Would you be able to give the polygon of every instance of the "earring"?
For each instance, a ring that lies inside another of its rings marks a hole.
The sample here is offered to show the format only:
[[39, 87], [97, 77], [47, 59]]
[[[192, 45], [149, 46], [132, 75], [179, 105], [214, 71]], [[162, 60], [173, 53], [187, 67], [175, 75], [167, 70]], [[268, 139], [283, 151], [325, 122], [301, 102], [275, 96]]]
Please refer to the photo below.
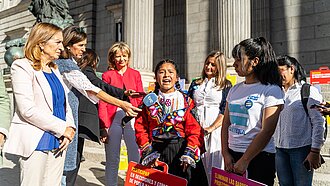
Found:
[[40, 46], [41, 53], [44, 54], [44, 48]]

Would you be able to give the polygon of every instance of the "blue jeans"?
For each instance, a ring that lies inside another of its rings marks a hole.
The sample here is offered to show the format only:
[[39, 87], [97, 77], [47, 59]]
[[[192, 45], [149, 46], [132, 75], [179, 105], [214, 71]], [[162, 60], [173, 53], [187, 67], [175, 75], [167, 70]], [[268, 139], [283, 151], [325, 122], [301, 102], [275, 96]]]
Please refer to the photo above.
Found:
[[313, 170], [309, 171], [304, 167], [303, 163], [310, 151], [311, 147], [309, 146], [304, 146], [304, 147], [288, 149], [280, 148], [276, 148], [276, 153], [275, 160], [277, 175], [281, 186], [312, 186]]

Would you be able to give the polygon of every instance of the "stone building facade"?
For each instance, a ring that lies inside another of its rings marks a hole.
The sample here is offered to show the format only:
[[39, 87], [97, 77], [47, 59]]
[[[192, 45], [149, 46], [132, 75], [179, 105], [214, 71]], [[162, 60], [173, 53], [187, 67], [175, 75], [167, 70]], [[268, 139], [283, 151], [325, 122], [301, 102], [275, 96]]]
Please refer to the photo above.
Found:
[[[326, 0], [189, 0], [68, 0], [71, 15], [75, 19], [75, 24], [85, 28], [88, 35], [88, 47], [95, 49], [100, 56], [101, 60], [99, 71], [106, 71], [107, 64], [106, 60], [108, 48], [116, 41], [124, 40], [131, 46], [133, 53], [132, 66], [140, 71], [145, 83], [153, 80], [153, 68], [158, 61], [164, 58], [171, 58], [179, 64], [180, 75], [188, 80], [199, 75], [201, 71], [203, 62], [207, 54], [214, 49], [219, 49], [224, 52], [226, 56], [230, 57], [232, 47], [241, 40], [251, 37], [264, 36], [270, 40], [277, 54], [288, 54], [297, 58], [303, 65], [308, 73], [310, 69], [317, 69], [321, 66], [329, 66], [330, 58], [330, 1]], [[6, 67], [3, 58], [5, 41], [20, 37], [27, 37], [28, 32], [35, 22], [33, 15], [27, 10], [30, 0], [1, 0], [0, 5], [0, 68]]]

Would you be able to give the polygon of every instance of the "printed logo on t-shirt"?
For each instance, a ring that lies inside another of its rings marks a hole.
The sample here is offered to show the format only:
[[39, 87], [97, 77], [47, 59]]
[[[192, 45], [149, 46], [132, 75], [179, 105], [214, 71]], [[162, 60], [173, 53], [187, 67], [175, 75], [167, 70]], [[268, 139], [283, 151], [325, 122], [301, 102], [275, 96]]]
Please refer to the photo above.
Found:
[[244, 106], [245, 104], [246, 109], [250, 109], [253, 105], [253, 102], [250, 100], [246, 100]]
[[236, 134], [245, 134], [245, 130], [248, 125], [248, 118], [249, 120], [248, 109], [245, 105], [233, 104], [229, 104], [229, 112], [231, 124], [228, 130]]

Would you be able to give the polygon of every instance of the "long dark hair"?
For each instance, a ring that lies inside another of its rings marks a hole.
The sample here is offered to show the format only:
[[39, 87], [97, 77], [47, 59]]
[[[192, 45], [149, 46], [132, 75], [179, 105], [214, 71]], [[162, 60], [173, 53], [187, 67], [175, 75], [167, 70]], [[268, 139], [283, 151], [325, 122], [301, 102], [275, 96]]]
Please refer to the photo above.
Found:
[[[164, 59], [160, 61], [156, 66], [154, 72], [156, 78], [157, 76], [157, 74], [161, 66], [166, 63], [169, 63], [173, 65], [175, 70], [176, 70], [177, 75], [179, 78], [179, 72], [178, 67], [174, 61], [170, 59]], [[160, 86], [156, 80], [155, 84], [155, 88], [154, 93], [158, 95], [160, 87]], [[181, 87], [179, 82], [178, 80], [175, 84], [175, 88], [182, 93], [183, 93], [181, 89]]]
[[87, 39], [87, 35], [85, 31], [84, 32], [84, 28], [76, 26], [69, 26], [63, 30], [63, 41], [64, 51], [62, 51], [61, 56], [61, 58], [66, 58], [64, 59], [71, 58], [73, 55], [69, 49], [68, 47], [72, 46], [72, 45]]
[[278, 66], [276, 56], [274, 51], [270, 43], [263, 37], [256, 38], [252, 38], [241, 41], [238, 45], [236, 45], [232, 51], [232, 57], [242, 60], [242, 54], [247, 54], [249, 61], [257, 57], [259, 58], [259, 63], [253, 67], [253, 71], [259, 81], [263, 84], [268, 85], [268, 84], [277, 85], [281, 87], [281, 80], [280, 75], [278, 71]]
[[306, 82], [306, 73], [304, 69], [298, 61], [293, 57], [286, 55], [282, 55], [284, 56], [279, 56], [277, 59], [279, 67], [280, 66], [286, 66], [287, 68], [291, 68], [289, 67], [294, 66], [294, 77], [300, 84], [302, 80], [303, 81]]
[[78, 65], [80, 68], [82, 70], [86, 68], [88, 66], [93, 67], [91, 68], [96, 69], [97, 65], [99, 61], [99, 58], [95, 51], [89, 48], [86, 48], [86, 50], [83, 54], [82, 58], [78, 61]]

